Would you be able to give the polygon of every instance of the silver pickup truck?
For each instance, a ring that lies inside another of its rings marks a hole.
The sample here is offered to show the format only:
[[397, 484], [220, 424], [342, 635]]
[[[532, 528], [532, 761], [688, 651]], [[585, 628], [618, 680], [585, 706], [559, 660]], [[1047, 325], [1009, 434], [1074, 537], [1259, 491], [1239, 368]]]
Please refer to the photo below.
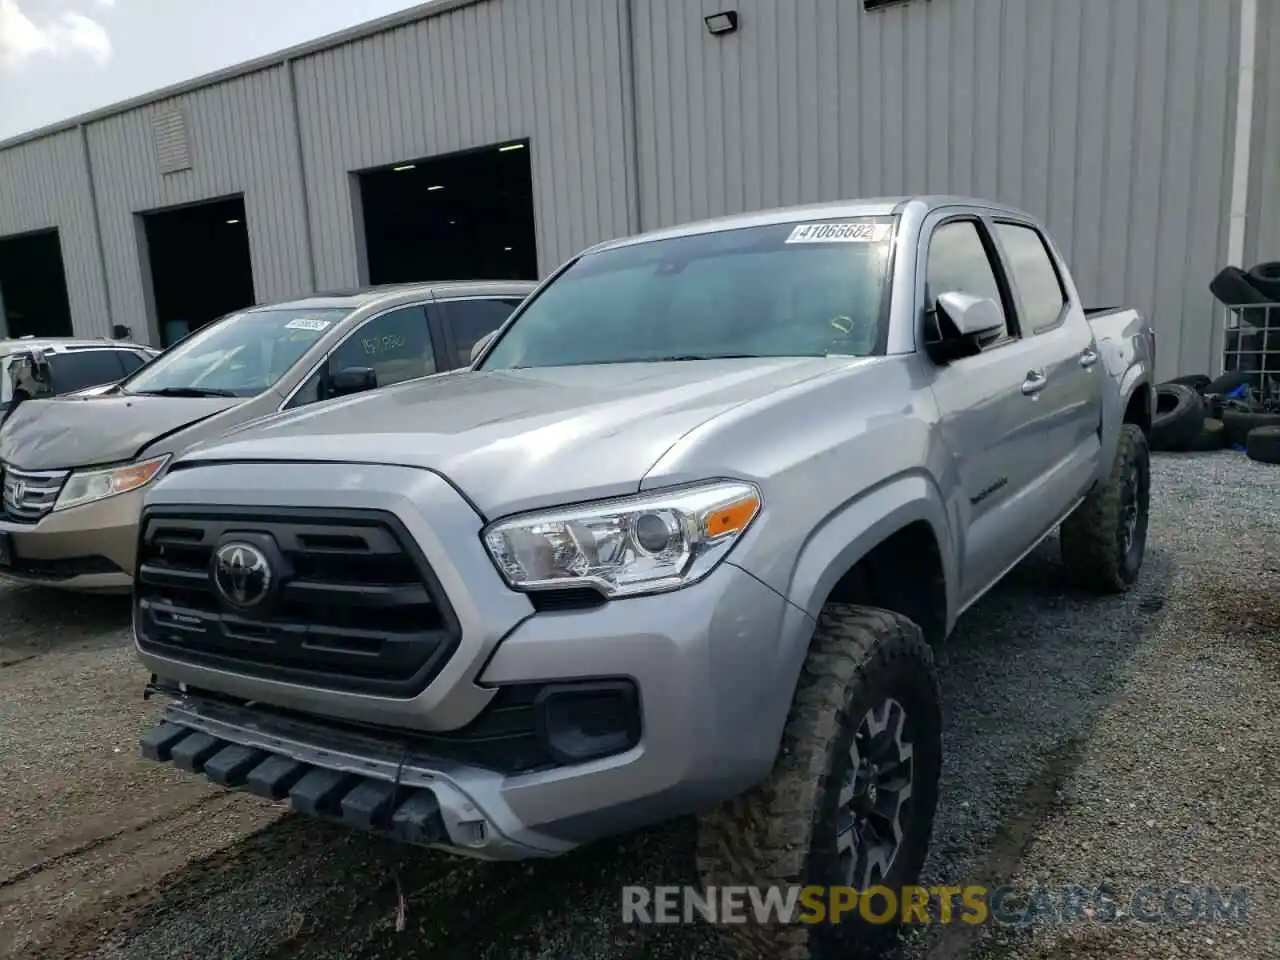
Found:
[[[1044, 538], [1059, 529], [1064, 573], [1089, 589], [1122, 592], [1138, 578], [1146, 544], [1154, 339], [1134, 310], [1085, 311], [1061, 255], [1035, 221], [1017, 210], [965, 198], [917, 198], [828, 204], [737, 216], [605, 243], [574, 258], [541, 285], [483, 347], [472, 369], [263, 420], [183, 455], [146, 496], [138, 552], [134, 620], [137, 651], [166, 702], [163, 722], [142, 737], [142, 754], [311, 814], [416, 843], [489, 859], [553, 856], [609, 834], [687, 814], [701, 814], [699, 862], [707, 884], [899, 886], [915, 882], [931, 835], [942, 755], [939, 689], [931, 647], [947, 638], [959, 616]], [[853, 914], [838, 926], [724, 927], [747, 954], [835, 956], [839, 944], [875, 933]]]

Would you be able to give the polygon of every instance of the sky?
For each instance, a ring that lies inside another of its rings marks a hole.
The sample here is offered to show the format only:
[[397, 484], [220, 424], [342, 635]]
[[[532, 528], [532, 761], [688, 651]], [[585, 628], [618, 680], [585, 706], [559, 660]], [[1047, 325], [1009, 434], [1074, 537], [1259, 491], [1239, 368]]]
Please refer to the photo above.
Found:
[[418, 4], [422, 0], [0, 0], [0, 140], [336, 31]]

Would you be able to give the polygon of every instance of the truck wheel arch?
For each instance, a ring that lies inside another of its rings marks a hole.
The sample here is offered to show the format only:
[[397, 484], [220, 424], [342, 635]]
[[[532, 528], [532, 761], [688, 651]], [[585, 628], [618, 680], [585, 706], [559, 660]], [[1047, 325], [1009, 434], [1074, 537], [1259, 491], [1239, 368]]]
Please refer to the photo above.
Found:
[[1149, 442], [1155, 409], [1154, 392], [1150, 376], [1140, 368], [1134, 367], [1127, 370], [1118, 388], [1105, 394], [1102, 412], [1102, 420], [1098, 427], [1101, 446], [1098, 481], [1104, 480], [1117, 450], [1122, 424], [1129, 423], [1137, 425]]
[[[918, 471], [883, 483], [842, 506], [820, 525], [803, 545], [791, 581], [789, 599], [815, 620], [827, 602], [854, 603], [890, 609], [916, 620], [931, 643], [940, 642], [950, 630], [956, 605], [957, 553], [944, 501], [933, 479]], [[885, 574], [911, 570], [910, 590], [897, 591], [898, 579]]]
[[1131, 382], [1124, 384], [1121, 393], [1124, 403], [1123, 423], [1136, 424], [1149, 439], [1154, 413], [1152, 395], [1149, 381], [1135, 375]]

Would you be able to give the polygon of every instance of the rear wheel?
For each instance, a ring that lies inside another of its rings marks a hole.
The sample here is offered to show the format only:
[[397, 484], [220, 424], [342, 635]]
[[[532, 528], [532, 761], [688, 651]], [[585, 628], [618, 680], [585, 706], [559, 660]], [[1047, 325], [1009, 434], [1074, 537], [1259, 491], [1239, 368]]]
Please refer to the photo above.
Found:
[[[748, 885], [763, 887], [802, 885], [845, 886], [861, 890], [882, 885], [896, 892], [917, 882], [927, 852], [937, 800], [941, 755], [941, 715], [939, 686], [932, 653], [919, 627], [903, 616], [878, 609], [831, 604], [822, 612], [797, 689], [775, 767], [766, 783], [701, 819], [698, 845], [699, 869], [705, 886]], [[854, 908], [836, 923], [719, 926], [739, 957], [778, 960], [845, 957], [852, 948], [866, 946], [892, 930], [892, 924], [866, 922]], [[885, 903], [875, 903], [877, 915], [885, 912]]]
[[1068, 575], [1077, 585], [1103, 593], [1124, 592], [1136, 581], [1144, 559], [1149, 515], [1150, 483], [1150, 457], [1145, 436], [1136, 424], [1123, 424], [1111, 470], [1106, 480], [1098, 485], [1063, 523], [1060, 531], [1061, 553]]

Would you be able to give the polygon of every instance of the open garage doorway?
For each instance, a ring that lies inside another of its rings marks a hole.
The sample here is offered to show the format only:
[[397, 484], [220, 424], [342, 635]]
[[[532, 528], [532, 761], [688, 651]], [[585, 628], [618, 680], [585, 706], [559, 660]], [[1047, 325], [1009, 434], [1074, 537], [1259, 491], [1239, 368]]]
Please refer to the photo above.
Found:
[[56, 228], [27, 234], [0, 238], [0, 335], [15, 338], [29, 335], [38, 337], [71, 336], [73, 332], [71, 314], [59, 236]]
[[142, 214], [154, 307], [154, 316], [162, 346], [168, 346], [188, 333], [229, 312], [252, 305], [255, 300], [244, 200], [239, 196]]
[[362, 173], [358, 175], [365, 236], [365, 250], [370, 284], [457, 279], [538, 279], [529, 143], [518, 141], [460, 153], [420, 160]]

